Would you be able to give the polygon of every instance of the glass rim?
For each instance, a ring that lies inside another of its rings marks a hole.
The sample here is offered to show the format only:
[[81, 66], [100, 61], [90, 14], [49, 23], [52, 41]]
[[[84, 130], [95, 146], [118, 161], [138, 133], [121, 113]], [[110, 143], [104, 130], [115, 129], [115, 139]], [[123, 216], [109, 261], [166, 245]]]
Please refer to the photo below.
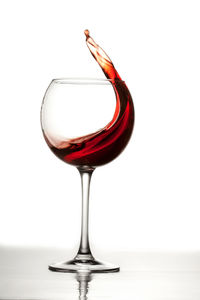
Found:
[[64, 77], [62, 78], [63, 77], [59, 78], [52, 79], [51, 83], [62, 84], [80, 84], [84, 85], [91, 84], [97, 85], [98, 84], [109, 85], [116, 82], [124, 82], [123, 80], [119, 79], [113, 79], [101, 78], [83, 77]]

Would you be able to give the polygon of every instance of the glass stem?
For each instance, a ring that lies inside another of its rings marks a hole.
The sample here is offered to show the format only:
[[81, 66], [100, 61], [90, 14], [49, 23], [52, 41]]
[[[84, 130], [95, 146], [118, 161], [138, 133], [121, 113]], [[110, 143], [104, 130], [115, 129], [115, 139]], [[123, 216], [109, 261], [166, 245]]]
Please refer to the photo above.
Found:
[[80, 171], [82, 190], [82, 209], [81, 230], [81, 236], [80, 245], [78, 253], [76, 257], [76, 259], [93, 259], [90, 248], [89, 241], [88, 225], [89, 223], [89, 201], [90, 183], [92, 174], [94, 170], [94, 168], [86, 168], [82, 167], [77, 169]]

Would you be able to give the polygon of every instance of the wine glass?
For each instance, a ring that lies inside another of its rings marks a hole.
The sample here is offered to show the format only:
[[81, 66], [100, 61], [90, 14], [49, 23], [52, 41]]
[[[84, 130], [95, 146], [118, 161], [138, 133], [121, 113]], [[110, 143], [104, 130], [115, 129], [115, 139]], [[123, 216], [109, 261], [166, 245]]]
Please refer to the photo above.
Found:
[[41, 111], [41, 124], [44, 137], [48, 145], [54, 154], [63, 161], [76, 167], [80, 173], [82, 186], [82, 211], [81, 234], [80, 246], [77, 255], [71, 260], [66, 262], [56, 263], [49, 266], [49, 270], [64, 272], [75, 272], [81, 270], [96, 272], [114, 272], [119, 271], [119, 267], [108, 263], [98, 261], [94, 258], [90, 249], [88, 230], [89, 197], [90, 183], [91, 177], [95, 168], [111, 161], [120, 154], [127, 144], [130, 138], [132, 132], [134, 120], [134, 112], [132, 99], [124, 81], [120, 80], [102, 79], [70, 78], [53, 79], [46, 91], [42, 104]]

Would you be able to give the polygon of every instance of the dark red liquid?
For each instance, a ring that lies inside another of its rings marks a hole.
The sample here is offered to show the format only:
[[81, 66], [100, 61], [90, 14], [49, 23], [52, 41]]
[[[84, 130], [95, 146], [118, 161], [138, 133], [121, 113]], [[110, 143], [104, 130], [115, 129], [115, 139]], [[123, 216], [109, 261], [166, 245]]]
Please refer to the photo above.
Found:
[[90, 51], [102, 69], [106, 77], [110, 79], [116, 95], [116, 109], [112, 120], [102, 129], [94, 133], [88, 134], [87, 136], [79, 137], [66, 142], [68, 146], [62, 147], [65, 141], [63, 141], [56, 147], [52, 145], [45, 135], [45, 137], [47, 142], [54, 154], [67, 163], [77, 166], [85, 166], [96, 167], [108, 163], [118, 156], [123, 150], [127, 144], [131, 136], [134, 123], [134, 109], [132, 99], [128, 89], [124, 81], [122, 81], [110, 59], [106, 54], [94, 41], [90, 36], [88, 30], [85, 30], [86, 40], [87, 45]]

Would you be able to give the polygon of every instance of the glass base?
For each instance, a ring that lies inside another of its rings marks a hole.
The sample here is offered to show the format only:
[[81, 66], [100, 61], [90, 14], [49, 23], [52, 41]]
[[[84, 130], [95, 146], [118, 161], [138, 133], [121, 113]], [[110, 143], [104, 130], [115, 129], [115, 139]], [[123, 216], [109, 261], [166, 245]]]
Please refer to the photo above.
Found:
[[83, 271], [95, 273], [118, 272], [119, 272], [120, 269], [119, 266], [113, 265], [109, 263], [105, 262], [101, 262], [94, 259], [82, 259], [76, 258], [74, 259], [66, 262], [62, 262], [49, 265], [49, 270], [57, 272], [76, 272]]

